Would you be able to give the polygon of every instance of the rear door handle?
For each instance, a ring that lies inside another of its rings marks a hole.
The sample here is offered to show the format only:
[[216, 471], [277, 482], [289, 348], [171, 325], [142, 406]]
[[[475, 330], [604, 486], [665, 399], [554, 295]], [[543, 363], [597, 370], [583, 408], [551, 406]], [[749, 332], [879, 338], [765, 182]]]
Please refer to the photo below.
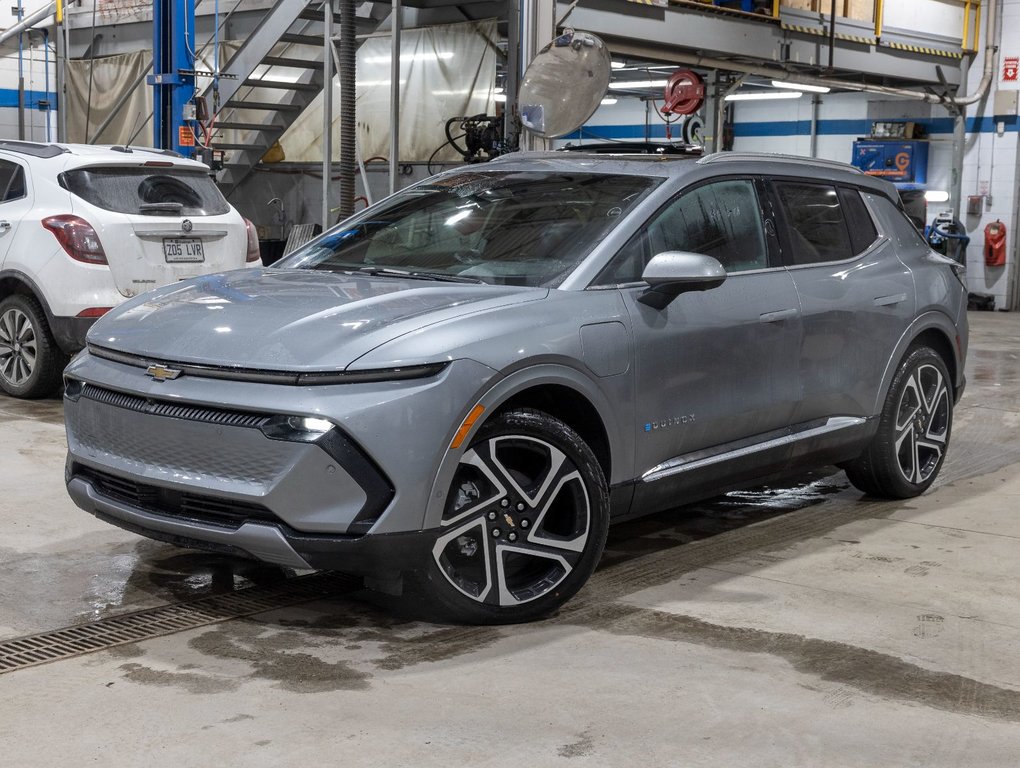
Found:
[[11, 223], [6, 220], [0, 220], [0, 230], [5, 232], [11, 229], [12, 227]]
[[794, 318], [798, 316], [799, 310], [794, 308], [787, 309], [764, 313], [759, 316], [760, 322], [767, 323], [778, 322]]
[[898, 294], [880, 297], [875, 298], [873, 303], [877, 306], [889, 306], [894, 305], [906, 300], [907, 296], [904, 292]]

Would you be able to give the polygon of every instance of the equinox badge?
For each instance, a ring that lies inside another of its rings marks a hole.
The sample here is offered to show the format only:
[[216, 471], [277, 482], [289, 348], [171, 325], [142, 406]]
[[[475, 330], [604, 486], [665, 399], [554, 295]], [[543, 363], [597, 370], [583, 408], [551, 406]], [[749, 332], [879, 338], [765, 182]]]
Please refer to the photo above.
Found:
[[149, 366], [146, 371], [146, 375], [150, 376], [157, 381], [163, 381], [176, 379], [181, 374], [181, 370], [169, 368], [163, 365], [155, 364]]

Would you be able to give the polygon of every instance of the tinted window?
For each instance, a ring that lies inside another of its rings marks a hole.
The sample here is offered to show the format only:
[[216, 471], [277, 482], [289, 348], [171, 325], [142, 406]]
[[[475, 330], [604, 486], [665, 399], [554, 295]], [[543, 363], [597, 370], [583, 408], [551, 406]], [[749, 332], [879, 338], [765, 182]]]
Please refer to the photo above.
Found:
[[854, 254], [835, 186], [795, 182], [777, 182], [775, 186], [786, 216], [792, 251], [789, 263], [797, 265], [850, 259]]
[[900, 249], [916, 248], [920, 247], [927, 250], [929, 246], [902, 210], [887, 198], [877, 194], [865, 193], [865, 197], [876, 213], [883, 225], [884, 233], [894, 238]]
[[686, 251], [708, 255], [717, 259], [729, 273], [768, 267], [761, 210], [753, 182], [746, 180], [727, 180], [708, 184], [685, 193], [653, 217], [644, 230], [632, 239], [617, 256], [598, 282], [602, 284], [620, 284], [640, 281], [644, 267], [653, 255], [666, 251]]
[[848, 227], [854, 254], [860, 254], [870, 246], [877, 238], [878, 234], [873, 221], [858, 191], [853, 189], [841, 188], [838, 193]]
[[194, 216], [223, 214], [229, 212], [229, 205], [211, 178], [204, 171], [169, 167], [141, 167], [119, 166], [82, 168], [65, 172], [60, 176], [62, 185], [75, 195], [98, 207], [122, 213], [172, 216], [187, 215]]
[[499, 284], [535, 286], [554, 284], [575, 267], [659, 180], [640, 176], [539, 171], [483, 171], [470, 170], [437, 178], [429, 183], [405, 190], [321, 236], [273, 267], [347, 271], [381, 268], [435, 273]]
[[0, 159], [0, 203], [19, 199], [26, 195], [24, 171], [20, 165]]

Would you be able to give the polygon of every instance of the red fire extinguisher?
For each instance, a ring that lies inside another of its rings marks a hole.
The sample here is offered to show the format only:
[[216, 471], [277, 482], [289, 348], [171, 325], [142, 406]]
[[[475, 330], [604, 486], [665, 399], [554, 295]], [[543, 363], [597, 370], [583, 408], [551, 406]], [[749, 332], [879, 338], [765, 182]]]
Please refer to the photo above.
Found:
[[1004, 266], [1006, 262], [1006, 226], [999, 220], [986, 226], [984, 232], [985, 243], [984, 250], [986, 267]]

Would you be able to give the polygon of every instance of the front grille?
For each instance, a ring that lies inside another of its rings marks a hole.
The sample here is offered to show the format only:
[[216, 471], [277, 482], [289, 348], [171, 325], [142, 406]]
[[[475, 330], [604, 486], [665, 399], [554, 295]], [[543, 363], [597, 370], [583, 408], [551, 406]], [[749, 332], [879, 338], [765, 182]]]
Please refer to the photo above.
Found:
[[177, 491], [164, 487], [138, 482], [76, 464], [72, 469], [72, 475], [89, 481], [99, 493], [113, 500], [127, 503], [134, 507], [164, 515], [235, 529], [247, 521], [281, 523], [280, 519], [262, 505]]
[[187, 405], [136, 396], [107, 389], [86, 383], [82, 389], [81, 396], [98, 402], [133, 411], [154, 415], [229, 426], [252, 428], [260, 428], [271, 418], [267, 415]]

